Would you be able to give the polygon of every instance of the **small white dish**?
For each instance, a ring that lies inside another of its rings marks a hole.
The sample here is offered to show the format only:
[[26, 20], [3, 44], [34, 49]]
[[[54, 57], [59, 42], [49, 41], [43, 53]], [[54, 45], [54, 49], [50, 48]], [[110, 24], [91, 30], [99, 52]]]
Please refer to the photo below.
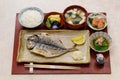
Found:
[[[92, 13], [88, 15], [87, 19], [87, 23], [90, 28], [94, 30], [102, 30], [106, 28], [107, 26], [107, 21], [106, 16], [102, 13]], [[97, 19], [104, 18], [105, 20], [103, 28], [96, 28], [96, 27], [92, 25], [92, 21], [89, 19], [93, 19], [94, 18], [99, 18]]]

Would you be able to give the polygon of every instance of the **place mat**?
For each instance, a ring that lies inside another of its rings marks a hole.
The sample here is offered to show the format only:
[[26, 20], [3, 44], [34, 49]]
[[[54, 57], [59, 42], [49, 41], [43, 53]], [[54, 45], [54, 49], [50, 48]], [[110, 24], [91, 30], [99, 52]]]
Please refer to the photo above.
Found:
[[[110, 74], [111, 72], [110, 60], [110, 56], [109, 51], [108, 51], [104, 53], [105, 59], [105, 64], [102, 66], [98, 66], [100, 65], [96, 64], [96, 52], [95, 52], [91, 49], [90, 48], [91, 62], [88, 64], [60, 64], [62, 65], [75, 66], [80, 67], [80, 69], [74, 70], [60, 70], [44, 69], [34, 69], [34, 73], [32, 74]], [[25, 68], [24, 65], [26, 63], [17, 63], [16, 59], [17, 60], [18, 45], [19, 43], [19, 32], [22, 30], [29, 30], [31, 29], [24, 28], [19, 24], [18, 19], [18, 13], [16, 16], [15, 34], [14, 37], [14, 41], [13, 54], [12, 69], [11, 73], [14, 74], [30, 74], [29, 72], [29, 68]], [[89, 30], [90, 32], [90, 34], [95, 32], [95, 31], [89, 28], [87, 24], [86, 24], [84, 28], [81, 30]], [[46, 29], [42, 23], [39, 27], [34, 29], [35, 30], [46, 30]], [[64, 23], [63, 29], [68, 29], [66, 25]], [[107, 32], [107, 27], [102, 31]], [[33, 30], [32, 28], [31, 30]]]

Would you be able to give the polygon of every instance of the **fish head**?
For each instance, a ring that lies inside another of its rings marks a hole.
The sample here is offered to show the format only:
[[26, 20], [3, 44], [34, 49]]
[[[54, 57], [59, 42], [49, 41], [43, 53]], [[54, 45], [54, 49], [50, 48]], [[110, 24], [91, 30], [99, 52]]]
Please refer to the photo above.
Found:
[[28, 37], [27, 42], [27, 48], [30, 50], [34, 48], [37, 42], [39, 42], [39, 35], [38, 37], [35, 33], [34, 35]]
[[29, 41], [38, 42], [39, 40], [39, 36], [35, 34], [33, 35], [28, 37], [27, 41]]

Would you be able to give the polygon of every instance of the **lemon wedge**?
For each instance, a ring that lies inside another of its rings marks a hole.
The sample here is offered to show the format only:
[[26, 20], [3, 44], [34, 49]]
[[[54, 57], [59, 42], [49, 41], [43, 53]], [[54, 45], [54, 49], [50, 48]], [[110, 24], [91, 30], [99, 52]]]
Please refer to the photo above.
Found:
[[71, 41], [75, 44], [80, 45], [85, 43], [85, 36], [83, 35], [79, 35], [79, 36], [71, 38]]

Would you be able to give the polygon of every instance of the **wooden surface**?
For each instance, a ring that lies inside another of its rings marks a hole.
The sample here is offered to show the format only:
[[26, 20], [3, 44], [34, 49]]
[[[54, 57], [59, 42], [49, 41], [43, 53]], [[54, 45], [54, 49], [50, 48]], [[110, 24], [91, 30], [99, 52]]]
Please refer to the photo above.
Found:
[[[36, 69], [34, 70], [34, 74], [110, 74], [111, 72], [110, 60], [110, 56], [109, 51], [108, 51], [104, 53], [103, 53], [105, 57], [105, 64], [102, 66], [98, 66], [96, 63], [96, 59], [95, 61], [96, 57], [96, 52], [95, 52], [92, 50], [90, 50], [91, 58], [91, 62], [88, 64], [83, 64], [75, 65], [73, 66], [81, 67], [81, 69], [75, 70], [56, 70], [40, 69]], [[13, 56], [12, 70], [12, 74], [29, 74], [29, 69], [24, 67], [24, 63], [18, 63], [16, 62], [17, 54], [18, 46], [19, 34], [20, 30], [27, 30], [27, 29], [22, 27], [19, 23], [17, 18], [18, 14], [16, 17], [15, 35], [14, 38]], [[90, 33], [96, 32], [92, 30], [86, 25], [85, 24], [85, 28], [82, 29], [85, 30], [87, 29], [90, 30]], [[47, 28], [44, 28], [43, 24], [41, 25], [37, 28], [34, 29], [36, 30], [45, 29]], [[66, 25], [64, 24], [63, 28], [61, 29], [68, 29]], [[107, 28], [106, 28], [102, 31], [107, 32]], [[64, 65], [66, 64], [61, 64]]]

